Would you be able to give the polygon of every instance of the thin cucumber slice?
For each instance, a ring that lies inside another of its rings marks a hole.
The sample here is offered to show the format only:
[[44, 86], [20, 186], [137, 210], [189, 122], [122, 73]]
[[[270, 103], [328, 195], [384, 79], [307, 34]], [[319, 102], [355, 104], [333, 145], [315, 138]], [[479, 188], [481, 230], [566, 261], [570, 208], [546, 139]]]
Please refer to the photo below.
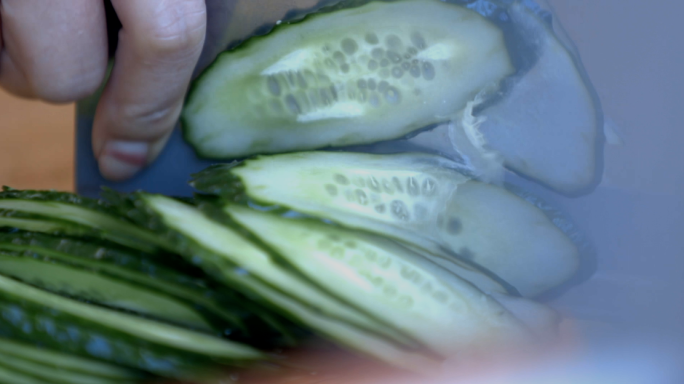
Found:
[[238, 158], [258, 153], [270, 153], [370, 143], [403, 137], [412, 132], [446, 120], [461, 109], [483, 88], [494, 85], [513, 72], [502, 32], [492, 23], [477, 13], [464, 7], [435, 0], [403, 0], [390, 2], [372, 2], [357, 7], [312, 15], [297, 23], [284, 23], [266, 36], [252, 39], [235, 50], [222, 54], [193, 85], [182, 114], [185, 137], [201, 156], [212, 158]]
[[588, 193], [598, 185], [602, 177], [604, 136], [603, 131], [603, 120], [600, 103], [579, 58], [560, 41], [552, 27], [519, 1], [507, 8], [507, 12], [521, 39], [530, 42], [535, 47], [536, 63], [528, 71], [509, 80], [508, 90], [499, 101], [476, 114], [485, 119], [479, 128], [487, 147], [502, 155], [508, 168], [566, 195], [573, 196]]
[[433, 264], [407, 249], [377, 236], [324, 224], [317, 220], [291, 219], [237, 205], [228, 205], [224, 209], [231, 217], [279, 254], [286, 261], [327, 291], [419, 340], [435, 352], [447, 357], [497, 344], [523, 340], [528, 333], [513, 316], [492, 299], [465, 281]]
[[30, 230], [39, 230], [38, 226], [48, 229], [49, 225], [44, 222], [55, 220], [51, 233], [56, 229], [60, 232], [57, 223], [66, 221], [72, 225], [67, 225], [66, 233], [70, 234], [70, 230], [87, 228], [99, 237], [144, 251], [153, 251], [164, 248], [165, 244], [159, 242], [159, 239], [149, 232], [136, 227], [115, 214], [113, 210], [98, 201], [67, 193], [44, 191], [19, 191], [6, 188], [0, 195], [0, 210], [16, 211], [22, 214], [35, 215], [39, 222], [36, 228], [26, 228], [31, 225], [25, 221], [17, 223], [25, 225], [19, 228]]
[[537, 207], [502, 188], [473, 180], [458, 171], [459, 164], [438, 156], [421, 154], [377, 155], [335, 152], [308, 152], [257, 157], [235, 166], [227, 165], [213, 167], [197, 175], [192, 183], [199, 191], [220, 194], [228, 198], [284, 207], [312, 216], [330, 220], [346, 226], [367, 230], [418, 247], [437, 256], [450, 258], [459, 257], [465, 262], [475, 263], [487, 269], [514, 287], [524, 296], [536, 296], [570, 279], [578, 268], [578, 251], [572, 241]]
[[46, 366], [39, 362], [24, 360], [17, 357], [0, 352], [0, 367], [10, 368], [19, 373], [25, 374], [50, 383], [59, 384], [120, 384], [131, 383], [134, 381], [128, 380], [115, 380], [79, 373], [71, 372], [54, 367]]
[[[41, 342], [48, 346], [85, 356], [92, 356], [163, 375], [178, 377], [189, 374], [188, 369], [201, 362], [207, 363], [211, 360], [218, 360], [232, 364], [242, 364], [249, 361], [266, 359], [266, 355], [248, 346], [214, 337], [186, 329], [83, 303], [47, 292], [4, 276], [0, 276], [0, 313], [6, 321], [0, 325], [0, 329], [12, 329], [14, 337], [33, 342]], [[76, 338], [70, 337], [76, 331]], [[75, 328], [68, 328], [72, 323]]]
[[116, 382], [134, 381], [145, 377], [141, 373], [122, 367], [108, 364], [95, 360], [74, 356], [51, 350], [40, 348], [27, 344], [0, 338], [0, 354], [7, 356], [13, 356], [23, 360], [41, 364], [44, 367], [57, 368], [61, 370], [110, 380]]
[[147, 289], [143, 286], [130, 284], [129, 282], [96, 274], [90, 271], [24, 257], [11, 256], [0, 252], [0, 274], [12, 277], [49, 291], [66, 295], [84, 301], [96, 303], [115, 308], [136, 312], [170, 322], [182, 324], [196, 329], [211, 332], [218, 331], [189, 305], [162, 294]]
[[[324, 315], [342, 320], [363, 329], [371, 331], [403, 344], [415, 345], [409, 338], [350, 307], [321, 291], [295, 274], [282, 268], [269, 254], [236, 231], [212, 219], [196, 208], [173, 199], [160, 195], [140, 194], [128, 197], [135, 199], [134, 206], [148, 210], [145, 214], [152, 217], [147, 223], [139, 223], [149, 225], [164, 233], [165, 238], [174, 237], [180, 254], [195, 260], [210, 273], [223, 280], [230, 278], [235, 270], [249, 275], [251, 279], [258, 280], [288, 295]], [[111, 200], [120, 199], [118, 195], [108, 194]], [[122, 203], [126, 211], [131, 211]], [[233, 285], [237, 282], [229, 280]], [[251, 292], [247, 288], [246, 295]], [[136, 215], [139, 219], [143, 215]]]

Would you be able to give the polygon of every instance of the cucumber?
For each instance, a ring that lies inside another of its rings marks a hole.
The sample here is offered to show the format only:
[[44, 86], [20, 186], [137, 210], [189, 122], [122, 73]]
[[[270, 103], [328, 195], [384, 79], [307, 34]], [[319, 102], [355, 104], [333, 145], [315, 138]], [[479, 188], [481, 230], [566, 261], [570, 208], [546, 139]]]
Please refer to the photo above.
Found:
[[530, 45], [535, 61], [526, 71], [520, 71], [507, 80], [506, 90], [503, 95], [490, 101], [488, 106], [475, 113], [483, 121], [479, 128], [487, 147], [503, 156], [505, 164], [508, 168], [567, 196], [579, 196], [593, 191], [600, 182], [603, 174], [604, 125], [601, 104], [578, 55], [571, 46], [561, 41], [559, 33], [537, 13], [520, 2], [513, 2], [505, 11], [514, 27], [518, 40]]
[[571, 279], [578, 267], [578, 250], [570, 239], [538, 208], [502, 188], [476, 181], [458, 171], [460, 165], [442, 157], [425, 154], [378, 155], [336, 152], [308, 152], [265, 156], [247, 160], [238, 165], [218, 165], [195, 175], [192, 184], [197, 190], [221, 195], [230, 200], [267, 206], [274, 205], [392, 238], [444, 258], [480, 265], [514, 287], [525, 297], [536, 296]]
[[96, 274], [91, 271], [25, 257], [19, 257], [0, 252], [0, 274], [20, 280], [46, 290], [68, 296], [82, 301], [95, 303], [109, 307], [135, 312], [172, 323], [176, 323], [200, 330], [213, 333], [217, 331], [201, 314], [197, 312], [189, 305], [176, 299], [147, 289], [143, 286], [132, 284], [128, 282]]
[[492, 299], [465, 281], [405, 248], [377, 236], [329, 225], [310, 219], [290, 219], [238, 205], [226, 205], [225, 210], [232, 218], [280, 255], [288, 263], [313, 281], [323, 289], [422, 342], [433, 351], [447, 357], [490, 346], [499, 342], [519, 341], [527, 337], [527, 331], [518, 320]]
[[40, 364], [40, 370], [48, 370], [55, 373], [60, 372], [86, 376], [94, 379], [99, 378], [105, 382], [117, 383], [136, 382], [146, 378], [146, 375], [141, 372], [128, 369], [123, 367], [107, 364], [96, 360], [79, 357], [41, 348], [36, 347], [32, 345], [9, 340], [4, 338], [0, 338], [0, 364], [8, 357], [13, 357], [28, 363]]
[[[74, 194], [50, 191], [20, 191], [5, 187], [0, 194], [0, 210], [5, 211], [3, 216], [7, 216], [16, 211], [10, 218], [18, 216], [22, 219], [28, 220], [35, 219], [41, 222], [31, 229], [30, 223], [14, 221], [14, 224], [24, 224], [18, 228], [29, 230], [52, 229], [47, 233], [61, 233], [59, 222], [67, 222], [65, 234], [81, 235], [85, 232], [90, 235], [113, 241], [139, 250], [152, 252], [164, 248], [165, 244], [159, 242], [159, 239], [149, 232], [136, 227], [116, 214], [114, 210], [101, 201], [79, 196]], [[7, 226], [13, 226], [10, 220]], [[45, 225], [46, 220], [52, 224]]]
[[208, 272], [237, 289], [243, 289], [246, 295], [254, 293], [241, 282], [246, 279], [235, 280], [235, 271], [245, 274], [258, 285], [266, 284], [273, 289], [280, 291], [323, 315], [345, 321], [367, 331], [371, 331], [404, 345], [416, 345], [413, 341], [395, 330], [391, 329], [372, 318], [350, 307], [321, 291], [297, 275], [283, 268], [274, 260], [272, 256], [251, 242], [237, 231], [211, 218], [197, 208], [161, 195], [142, 194], [124, 196], [110, 191], [106, 193], [106, 198], [114, 202], [122, 209], [122, 213], [130, 215], [139, 221], [139, 225], [156, 229], [165, 240], [176, 244], [178, 253], [194, 261]]
[[193, 85], [182, 113], [182, 123], [186, 139], [201, 157], [222, 159], [239, 158], [258, 153], [270, 153], [370, 143], [403, 137], [418, 130], [447, 120], [484, 88], [496, 84], [514, 72], [501, 31], [492, 23], [477, 13], [464, 7], [435, 0], [402, 0], [390, 2], [372, 2], [356, 7], [311, 15], [295, 23], [283, 23], [265, 37], [253, 38], [236, 49], [222, 54]]
[[52, 383], [41, 380], [31, 376], [0, 365], [0, 383], [3, 384], [52, 384]]
[[264, 354], [248, 346], [159, 322], [83, 303], [47, 292], [4, 276], [0, 275], [0, 315], [4, 320], [0, 325], [0, 334], [8, 334], [13, 338], [43, 345], [51, 348], [86, 357], [91, 357], [168, 377], [187, 378], [197, 369], [214, 361], [220, 361], [226, 364], [241, 365], [249, 361], [267, 359]]

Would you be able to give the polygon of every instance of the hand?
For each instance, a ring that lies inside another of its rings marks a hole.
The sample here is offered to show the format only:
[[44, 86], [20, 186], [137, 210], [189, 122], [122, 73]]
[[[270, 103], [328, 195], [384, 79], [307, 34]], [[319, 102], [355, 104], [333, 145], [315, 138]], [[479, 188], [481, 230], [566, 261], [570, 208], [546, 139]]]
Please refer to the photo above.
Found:
[[[157, 157], [169, 137], [181, 111], [183, 99], [203, 49], [207, 30], [207, 7], [204, 0], [110, 0], [122, 24], [112, 74], [97, 107], [93, 129], [93, 149], [99, 163], [102, 174], [109, 179], [118, 180], [129, 178]], [[103, 0], [0, 0], [0, 85], [16, 95], [58, 103], [73, 102], [92, 94], [103, 83], [108, 61], [107, 33]]]

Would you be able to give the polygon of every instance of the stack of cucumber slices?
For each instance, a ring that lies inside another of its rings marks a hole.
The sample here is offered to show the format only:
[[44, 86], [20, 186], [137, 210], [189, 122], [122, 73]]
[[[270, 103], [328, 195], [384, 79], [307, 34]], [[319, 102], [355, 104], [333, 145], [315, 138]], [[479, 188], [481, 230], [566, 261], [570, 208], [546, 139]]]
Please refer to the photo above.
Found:
[[229, 161], [209, 167], [191, 178], [196, 196], [181, 198], [143, 192], [121, 193], [106, 189], [99, 200], [53, 191], [23, 191], [6, 188], [0, 194], [0, 383], [138, 383], [161, 378], [204, 383], [217, 372], [288, 367], [287, 352], [315, 338], [391, 367], [423, 375], [440, 374], [444, 362], [525, 350], [554, 341], [561, 318], [539, 298], [571, 284], [590, 259], [586, 241], [567, 217], [535, 196], [501, 181], [508, 169], [566, 195], [586, 193], [599, 183], [602, 136], [600, 106], [576, 56], [563, 44], [542, 14], [516, 1], [425, 0], [347, 1], [282, 24], [265, 36], [255, 37], [220, 56], [195, 83], [182, 115], [187, 139], [202, 156]]

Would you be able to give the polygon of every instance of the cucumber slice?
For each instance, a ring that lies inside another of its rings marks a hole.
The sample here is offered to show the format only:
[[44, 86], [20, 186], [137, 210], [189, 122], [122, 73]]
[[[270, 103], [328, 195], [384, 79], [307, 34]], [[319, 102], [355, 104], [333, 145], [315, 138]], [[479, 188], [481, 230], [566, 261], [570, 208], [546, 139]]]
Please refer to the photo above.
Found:
[[216, 332], [215, 328], [211, 325], [197, 312], [187, 304], [137, 285], [133, 285], [128, 282], [96, 274], [91, 271], [77, 269], [63, 265], [24, 257], [11, 256], [0, 252], [0, 274], [12, 277], [49, 291], [66, 295], [83, 301], [97, 303], [106, 306], [135, 312], [169, 322], [182, 324], [200, 330], [211, 332]]
[[215, 360], [237, 365], [253, 360], [267, 359], [265, 355], [249, 346], [221, 339], [186, 329], [83, 303], [56, 295], [0, 275], [0, 315], [4, 320], [0, 325], [0, 331], [4, 334], [10, 333], [12, 337], [84, 356], [97, 358], [169, 377], [187, 378], [194, 370]]
[[492, 23], [477, 13], [464, 7], [435, 0], [402, 0], [390, 2], [373, 2], [358, 7], [311, 15], [300, 22], [281, 25], [265, 37], [252, 39], [235, 50], [222, 54], [193, 85], [182, 114], [185, 137], [201, 156], [212, 158], [238, 158], [257, 153], [271, 153], [369, 143], [403, 137], [419, 129], [447, 120], [486, 86], [494, 85], [514, 71], [509, 58], [502, 32]]
[[237, 205], [226, 205], [225, 210], [231, 217], [279, 254], [291, 265], [327, 291], [419, 340], [435, 352], [447, 357], [490, 346], [499, 342], [524, 339], [526, 331], [516, 319], [495, 301], [465, 281], [410, 251], [382, 238], [325, 224], [315, 220], [291, 219]]
[[457, 171], [459, 164], [438, 156], [422, 154], [376, 155], [350, 153], [308, 152], [267, 156], [245, 161], [239, 166], [216, 166], [196, 175], [192, 184], [201, 191], [220, 194], [233, 199], [248, 199], [259, 204], [285, 207], [305, 214], [330, 220], [347, 226], [366, 230], [395, 239], [452, 260], [457, 256], [468, 262], [482, 266], [513, 286], [524, 296], [536, 296], [570, 279], [578, 268], [578, 250], [570, 239], [538, 208], [502, 188], [475, 181]]
[[[234, 270], [246, 274], [257, 284], [265, 284], [297, 300], [325, 316], [342, 320], [362, 329], [368, 330], [404, 345], [415, 345], [414, 341], [370, 317], [350, 307], [321, 291], [292, 272], [282, 268], [273, 257], [236, 231], [207, 216], [201, 211], [194, 207], [161, 195], [140, 194], [128, 196], [136, 202], [127, 206], [123, 200], [119, 204], [127, 214], [132, 214], [140, 220], [139, 224], [155, 228], [168, 239], [174, 238], [178, 248], [178, 253], [187, 257], [198, 263], [210, 273], [238, 289], [246, 289], [244, 294], [254, 293], [248, 288], [234, 278]], [[108, 198], [114, 201], [123, 199], [119, 194], [108, 193]], [[129, 208], [136, 207], [137, 211]], [[143, 220], [144, 215], [149, 218]]]
[[[74, 235], [89, 235], [112, 241], [138, 250], [153, 252], [159, 249], [164, 249], [165, 245], [149, 232], [138, 228], [117, 216], [114, 210], [101, 202], [72, 194], [49, 191], [21, 191], [5, 188], [0, 194], [0, 210], [8, 211], [1, 216], [19, 216], [18, 220], [11, 217], [4, 222], [0, 219], [0, 225], [15, 226], [22, 229], [40, 231], [48, 233], [62, 233]], [[65, 232], [60, 224], [64, 223]]]
[[41, 364], [42, 369], [52, 368], [62, 371], [85, 375], [93, 377], [97, 377], [114, 382], [122, 382], [137, 381], [144, 378], [144, 374], [122, 367], [108, 364], [95, 360], [70, 355], [63, 353], [37, 347], [27, 344], [0, 338], [0, 352], [3, 356], [0, 361], [6, 356], [13, 356], [27, 362], [31, 362]]
[[503, 156], [506, 166], [520, 174], [535, 180], [565, 195], [576, 196], [590, 192], [599, 184], [602, 177], [604, 136], [603, 131], [603, 120], [600, 102], [587, 76], [579, 58], [564, 45], [550, 26], [521, 2], [515, 2], [506, 9], [520, 39], [534, 45], [536, 62], [529, 70], [508, 80], [507, 91], [498, 101], [477, 114], [485, 121], [478, 127], [488, 147]]

